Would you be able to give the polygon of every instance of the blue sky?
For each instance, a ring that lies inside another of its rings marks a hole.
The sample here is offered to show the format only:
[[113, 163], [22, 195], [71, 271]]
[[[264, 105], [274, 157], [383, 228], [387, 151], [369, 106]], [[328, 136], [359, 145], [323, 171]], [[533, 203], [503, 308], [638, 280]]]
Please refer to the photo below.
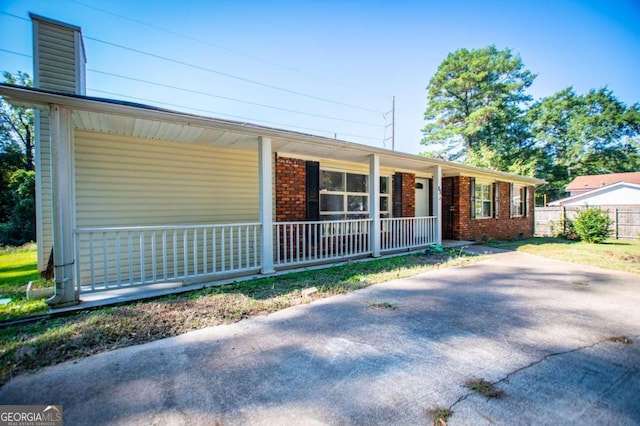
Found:
[[[479, 48], [492, 44], [520, 55], [526, 67], [539, 75], [530, 90], [535, 99], [550, 95], [570, 85], [579, 93], [607, 85], [626, 104], [640, 102], [640, 4], [637, 0], [583, 1], [347, 1], [233, 1], [189, 0], [179, 1], [87, 0], [0, 0], [0, 70], [32, 72], [32, 59], [9, 52], [31, 55], [31, 26], [27, 19], [30, 12], [82, 27], [87, 55], [87, 95], [130, 100], [199, 114], [251, 122], [379, 146], [390, 136], [390, 117], [382, 115], [391, 109], [391, 97], [396, 96], [395, 149], [419, 154], [427, 83], [447, 54], [460, 48]], [[142, 55], [104, 42], [156, 55]], [[190, 64], [196, 68], [157, 58], [160, 56]]]

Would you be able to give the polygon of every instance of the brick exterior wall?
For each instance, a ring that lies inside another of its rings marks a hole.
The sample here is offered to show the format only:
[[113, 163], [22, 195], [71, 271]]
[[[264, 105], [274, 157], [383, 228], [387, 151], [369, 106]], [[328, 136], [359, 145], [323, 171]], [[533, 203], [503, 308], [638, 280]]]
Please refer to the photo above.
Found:
[[[415, 175], [408, 173], [402, 173], [402, 217], [415, 217]], [[391, 212], [393, 217], [394, 208], [393, 208], [398, 200], [398, 193], [392, 190], [392, 201]]]
[[402, 210], [403, 217], [415, 217], [415, 174], [403, 173], [402, 186], [402, 193], [403, 197]]
[[275, 154], [275, 200], [276, 222], [298, 221], [302, 221], [306, 220], [306, 161], [292, 158], [281, 157]]
[[528, 215], [524, 217], [510, 217], [510, 182], [499, 182], [499, 203], [498, 218], [480, 219], [471, 219], [471, 199], [470, 195], [471, 183], [471, 177], [458, 177], [458, 184], [458, 193], [454, 193], [454, 199], [456, 215], [454, 223], [454, 238], [462, 240], [486, 241], [497, 239], [513, 239], [532, 236], [534, 231], [534, 186], [528, 186]]

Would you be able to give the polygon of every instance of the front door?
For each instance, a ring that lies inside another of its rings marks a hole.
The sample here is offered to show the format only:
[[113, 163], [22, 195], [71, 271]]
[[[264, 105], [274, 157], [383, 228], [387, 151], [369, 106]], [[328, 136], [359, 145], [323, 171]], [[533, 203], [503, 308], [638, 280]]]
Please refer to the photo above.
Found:
[[424, 217], [429, 216], [429, 179], [423, 178], [416, 178], [415, 183], [415, 217]]
[[455, 178], [451, 177], [442, 179], [442, 233], [443, 239], [454, 239], [454, 221], [455, 215], [454, 192]]

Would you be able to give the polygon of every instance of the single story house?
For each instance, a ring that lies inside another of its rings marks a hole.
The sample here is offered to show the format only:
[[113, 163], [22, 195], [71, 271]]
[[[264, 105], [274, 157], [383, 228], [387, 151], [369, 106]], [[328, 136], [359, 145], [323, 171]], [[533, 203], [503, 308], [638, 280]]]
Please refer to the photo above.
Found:
[[13, 104], [36, 109], [36, 155], [39, 268], [44, 269], [52, 253], [57, 293], [47, 302], [56, 307], [80, 302], [82, 293], [157, 283], [187, 283], [214, 281], [226, 277], [259, 273], [270, 274], [277, 270], [397, 252], [441, 244], [443, 239], [484, 240], [533, 236], [534, 189], [542, 180], [286, 130], [162, 109], [144, 105], [84, 95], [84, 50], [80, 28], [34, 15], [34, 89], [0, 84], [0, 95]]
[[640, 172], [626, 172], [624, 173], [615, 173], [596, 175], [589, 175], [577, 176], [566, 188], [567, 193], [568, 191], [570, 197], [586, 193], [587, 192], [620, 182], [630, 183], [640, 185]]
[[548, 203], [549, 206], [594, 206], [619, 207], [640, 206], [640, 184], [626, 182], [624, 181], [617, 181], [617, 182], [584, 192], [580, 192], [575, 195]]

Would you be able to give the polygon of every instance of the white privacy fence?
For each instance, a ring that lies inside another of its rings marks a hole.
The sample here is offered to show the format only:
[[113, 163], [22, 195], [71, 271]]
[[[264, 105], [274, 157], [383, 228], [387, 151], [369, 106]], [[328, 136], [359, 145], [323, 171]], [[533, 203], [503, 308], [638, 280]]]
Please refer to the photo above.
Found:
[[213, 274], [230, 273], [259, 269], [260, 223], [245, 223], [243, 224], [164, 226], [110, 228], [83, 228], [75, 230], [76, 270], [77, 288], [82, 292], [182, 280], [189, 278]]
[[[565, 233], [568, 227], [569, 222], [574, 219], [577, 215], [584, 207], [576, 206], [561, 206], [557, 207], [535, 207], [535, 236], [552, 236], [561, 235]], [[640, 209], [609, 207], [604, 206], [602, 209], [608, 211], [612, 224], [610, 228], [611, 237], [617, 239], [640, 239]]]
[[[213, 280], [218, 276], [256, 272], [263, 267], [260, 250], [262, 228], [260, 223], [241, 223], [235, 224], [164, 226], [106, 228], [80, 228], [75, 230], [76, 285], [79, 292], [86, 292], [169, 282], [179, 282], [200, 277]], [[282, 268], [372, 255], [372, 219], [354, 219], [356, 220], [281, 222], [273, 224], [273, 263], [276, 268]], [[435, 217], [380, 219], [379, 243], [381, 252], [412, 249], [437, 243], [437, 222]]]

